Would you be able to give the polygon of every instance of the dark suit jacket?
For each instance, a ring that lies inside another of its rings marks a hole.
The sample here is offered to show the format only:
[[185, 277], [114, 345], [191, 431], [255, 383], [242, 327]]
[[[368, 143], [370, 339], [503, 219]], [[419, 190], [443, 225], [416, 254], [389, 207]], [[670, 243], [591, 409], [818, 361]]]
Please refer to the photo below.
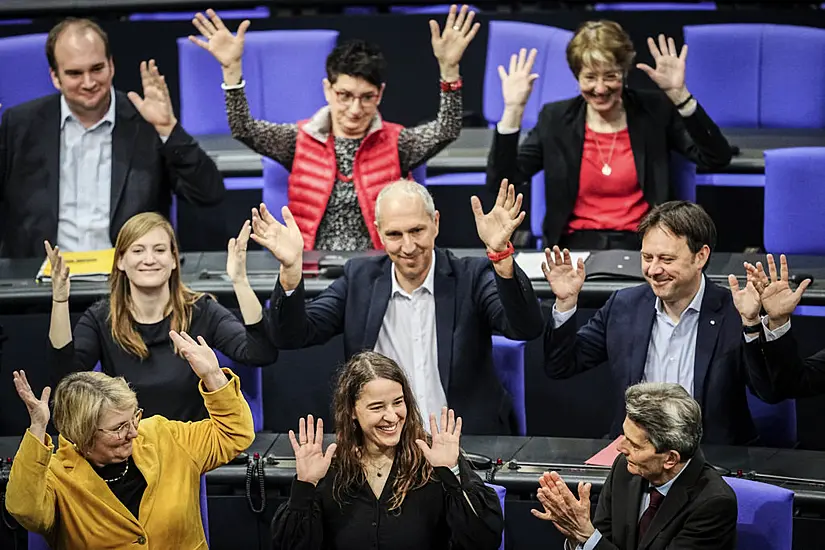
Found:
[[[544, 169], [546, 211], [543, 227], [545, 242], [551, 245], [557, 242], [567, 226], [577, 199], [584, 142], [586, 103], [581, 96], [570, 99], [546, 104], [540, 112], [537, 124], [519, 146], [519, 133], [504, 135], [496, 133], [488, 158], [487, 188], [497, 192], [503, 177], [516, 186], [528, 183], [534, 174]], [[623, 98], [632, 150], [639, 182], [645, 198], [651, 206], [676, 198], [669, 173], [669, 151], [676, 151], [694, 163], [711, 168], [722, 168], [731, 161], [730, 146], [719, 129], [699, 104], [691, 117], [683, 118], [668, 98], [661, 91], [640, 91], [625, 89]]]
[[792, 327], [788, 333], [768, 343], [762, 333], [756, 341], [745, 344], [745, 358], [749, 369], [758, 372], [762, 376], [770, 379], [775, 391], [780, 398], [799, 398], [816, 396], [825, 393], [825, 349], [803, 360], [800, 356]]
[[[436, 248], [434, 284], [438, 364], [441, 381], [450, 406], [463, 418], [463, 432], [477, 434], [514, 434], [516, 426], [511, 397], [503, 388], [493, 368], [491, 337], [493, 330], [515, 340], [529, 340], [541, 336], [542, 314], [529, 279], [517, 266], [513, 280], [497, 277], [488, 258], [458, 258], [448, 251]], [[391, 260], [386, 255], [351, 259], [345, 264], [344, 274], [311, 302], [306, 305], [303, 281], [288, 298], [279, 282], [275, 287], [267, 313], [270, 317], [274, 342], [280, 349], [297, 349], [324, 343], [337, 334], [344, 333], [345, 354], [347, 358], [363, 350], [372, 350], [376, 343], [391, 293]]]
[[[110, 205], [110, 234], [113, 244], [121, 227], [131, 217], [144, 211], [158, 211], [168, 217], [172, 192], [194, 204], [211, 205], [220, 202], [225, 194], [223, 179], [215, 164], [192, 137], [178, 123], [164, 145], [153, 127], [142, 118], [125, 94], [115, 91], [115, 124], [112, 137], [112, 176]], [[54, 94], [16, 106], [4, 112], [0, 126], [0, 218], [2, 226], [0, 257], [44, 257], [43, 240], [56, 243], [59, 205], [60, 153], [60, 94]]]
[[[746, 445], [758, 438], [747, 403], [746, 385], [759, 397], [768, 402], [779, 402], [769, 380], [755, 372], [748, 370], [744, 362], [741, 318], [734, 306], [728, 290], [707, 280], [700, 311], [695, 353], [693, 394], [703, 411], [704, 443]], [[604, 306], [577, 332], [575, 318], [554, 329], [552, 315], [547, 321], [545, 333], [545, 371], [551, 379], [564, 379], [598, 366], [606, 362], [612, 372], [616, 406], [610, 436], [619, 436], [625, 415], [623, 394], [626, 388], [642, 380], [655, 313], [655, 296], [648, 284], [614, 292]]]
[[637, 541], [639, 514], [643, 493], [650, 485], [641, 477], [628, 472], [626, 458], [622, 454], [616, 459], [600, 495], [593, 523], [602, 535], [602, 539], [596, 546], [596, 550], [665, 550], [669, 548], [683, 550], [734, 550], [736, 545], [737, 500], [734, 492], [713, 468], [707, 464], [701, 451], [697, 451], [691, 461], [674, 482], [649, 527], [644, 539]]

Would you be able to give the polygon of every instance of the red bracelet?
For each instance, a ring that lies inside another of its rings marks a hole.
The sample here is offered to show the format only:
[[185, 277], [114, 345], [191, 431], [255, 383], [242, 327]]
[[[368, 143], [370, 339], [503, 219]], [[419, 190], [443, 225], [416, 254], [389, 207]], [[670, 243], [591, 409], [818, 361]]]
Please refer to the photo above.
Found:
[[493, 262], [497, 262], [502, 260], [514, 254], [515, 250], [513, 245], [509, 240], [507, 243], [507, 247], [504, 251], [500, 252], [493, 252], [487, 251], [487, 255], [489, 259]]
[[463, 85], [463, 79], [459, 76], [458, 80], [451, 82], [447, 82], [443, 80], [440, 81], [440, 85], [441, 91], [445, 92], [456, 91], [462, 89]]

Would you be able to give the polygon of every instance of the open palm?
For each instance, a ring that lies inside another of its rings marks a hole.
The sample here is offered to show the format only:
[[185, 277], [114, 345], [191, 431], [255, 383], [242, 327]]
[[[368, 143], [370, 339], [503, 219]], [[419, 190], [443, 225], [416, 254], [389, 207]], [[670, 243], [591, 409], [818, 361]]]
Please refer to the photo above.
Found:
[[648, 38], [647, 42], [655, 64], [655, 69], [646, 64], [641, 63], [636, 66], [648, 75], [658, 87], [664, 91], [677, 90], [684, 88], [685, 84], [685, 62], [687, 55], [687, 45], [683, 45], [681, 51], [677, 53], [675, 41], [660, 34], [658, 38], [658, 47], [653, 38]]
[[480, 200], [475, 196], [471, 196], [471, 203], [479, 237], [489, 249], [495, 252], [501, 252], [507, 249], [507, 244], [516, 228], [521, 224], [525, 216], [521, 209], [523, 198], [521, 192], [516, 196], [514, 185], [508, 185], [508, 180], [504, 179], [501, 184], [494, 207], [489, 213], [484, 214]]
[[558, 246], [554, 246], [552, 250], [548, 248], [545, 249], [546, 261], [542, 263], [542, 270], [557, 301], [569, 300], [577, 297], [583, 286], [585, 279], [585, 268], [583, 259], [579, 258], [576, 266], [573, 265], [569, 249], [560, 250]]
[[176, 122], [170, 95], [164, 78], [160, 73], [155, 61], [150, 59], [148, 63], [144, 61], [140, 63], [140, 70], [143, 93], [143, 97], [134, 92], [129, 92], [128, 96], [142, 117], [156, 128], [165, 128], [169, 129]]
[[431, 32], [431, 41], [433, 52], [440, 65], [448, 67], [458, 65], [467, 47], [477, 33], [480, 27], [479, 23], [473, 24], [474, 12], [468, 12], [468, 6], [464, 5], [459, 12], [455, 6], [450, 7], [443, 32], [436, 21], [430, 20], [429, 24]]
[[13, 377], [15, 388], [20, 398], [24, 403], [29, 413], [32, 426], [39, 427], [44, 427], [48, 424], [50, 417], [49, 405], [48, 404], [51, 390], [48, 386], [44, 388], [39, 399], [35, 395], [31, 388], [24, 370], [13, 371]]
[[206, 11], [206, 16], [198, 12], [192, 22], [201, 35], [205, 37], [206, 41], [190, 35], [189, 40], [212, 54], [224, 68], [241, 61], [244, 48], [245, 34], [250, 25], [250, 21], [244, 20], [238, 27], [237, 34], [233, 35], [214, 11], [210, 9]]
[[203, 337], [199, 335], [197, 342], [185, 332], [178, 333], [174, 331], [170, 331], [170, 336], [176, 348], [188, 363], [198, 377], [202, 378], [220, 369], [220, 364], [215, 353], [207, 344]]
[[288, 207], [284, 206], [281, 211], [285, 223], [281, 224], [268, 210], [262, 202], [260, 208], [252, 210], [252, 227], [253, 231], [251, 238], [260, 245], [268, 249], [285, 268], [292, 267], [302, 260], [302, 255], [304, 244], [303, 237], [297, 224]]
[[752, 281], [747, 281], [745, 286], [741, 289], [736, 275], [730, 274], [728, 277], [728, 281], [735, 307], [743, 319], [752, 321], [758, 319], [761, 308], [761, 302], [759, 294]]
[[70, 270], [58, 247], [52, 247], [49, 241], [44, 241], [45, 250], [51, 267], [51, 276], [53, 300], [57, 302], [64, 302], [69, 299], [70, 291]]
[[306, 422], [303, 417], [299, 421], [299, 434], [297, 439], [294, 431], [289, 430], [289, 438], [295, 455], [297, 480], [316, 484], [326, 475], [337, 447], [335, 443], [330, 444], [325, 453], [323, 449], [323, 420], [319, 418], [316, 427], [312, 415], [308, 415]]
[[442, 410], [440, 427], [436, 422], [435, 413], [430, 413], [430, 427], [432, 442], [429, 447], [425, 441], [418, 439], [414, 442], [420, 449], [431, 466], [452, 468], [457, 465], [460, 448], [459, 444], [460, 440], [462, 421], [460, 417], [456, 418], [453, 410], [443, 406]]
[[522, 48], [518, 55], [512, 54], [510, 59], [509, 70], [500, 65], [498, 71], [502, 85], [502, 95], [506, 106], [524, 106], [528, 101], [532, 91], [535, 80], [539, 78], [538, 74], [532, 72], [537, 54], [537, 49], [531, 49], [528, 54], [527, 50]]
[[808, 278], [801, 282], [795, 291], [791, 290], [788, 280], [790, 275], [785, 254], [780, 255], [780, 269], [778, 274], [773, 254], [767, 254], [768, 273], [771, 281], [763, 287], [761, 294], [762, 305], [770, 318], [776, 320], [789, 318], [799, 303], [805, 290], [811, 282]]
[[251, 231], [251, 222], [247, 219], [243, 225], [241, 230], [236, 238], [231, 238], [228, 243], [227, 248], [227, 262], [226, 267], [227, 275], [233, 283], [244, 281], [247, 277], [247, 249]]

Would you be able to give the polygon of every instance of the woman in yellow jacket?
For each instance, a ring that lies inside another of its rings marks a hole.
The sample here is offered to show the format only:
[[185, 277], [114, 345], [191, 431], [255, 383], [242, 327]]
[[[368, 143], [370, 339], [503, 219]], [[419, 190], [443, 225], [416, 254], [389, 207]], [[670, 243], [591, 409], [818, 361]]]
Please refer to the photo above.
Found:
[[53, 455], [53, 445], [48, 433], [50, 387], [44, 389], [39, 400], [33, 393], [23, 371], [13, 372], [15, 386], [32, 419], [13, 462], [6, 497], [7, 510], [27, 530], [43, 534], [53, 547], [64, 549], [109, 548], [172, 548], [184, 550], [207, 548], [199, 507], [199, 476], [230, 461], [251, 444], [254, 438], [252, 414], [241, 392], [239, 378], [228, 369], [221, 369], [214, 353], [200, 336], [198, 343], [186, 334], [170, 333], [173, 343], [200, 379], [199, 388], [210, 418], [198, 422], [183, 423], [156, 416], [143, 420], [137, 397], [122, 377], [114, 378], [100, 372], [76, 372], [60, 381], [54, 395], [54, 423], [60, 433], [58, 451]]

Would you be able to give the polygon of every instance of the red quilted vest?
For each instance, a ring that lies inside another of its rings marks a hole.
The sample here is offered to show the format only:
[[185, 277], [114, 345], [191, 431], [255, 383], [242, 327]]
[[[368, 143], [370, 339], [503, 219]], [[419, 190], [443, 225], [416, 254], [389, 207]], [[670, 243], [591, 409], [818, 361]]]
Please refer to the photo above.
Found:
[[[337, 175], [337, 164], [334, 147], [334, 138], [331, 134], [325, 143], [318, 140], [303, 129], [307, 121], [300, 121], [295, 153], [288, 186], [288, 199], [289, 207], [303, 236], [305, 250], [313, 250], [317, 231], [326, 209]], [[376, 198], [383, 187], [401, 178], [398, 150], [398, 139], [403, 126], [382, 121], [382, 127], [366, 136], [356, 152], [353, 167], [353, 181], [362, 213], [375, 249], [383, 248], [374, 224]]]

